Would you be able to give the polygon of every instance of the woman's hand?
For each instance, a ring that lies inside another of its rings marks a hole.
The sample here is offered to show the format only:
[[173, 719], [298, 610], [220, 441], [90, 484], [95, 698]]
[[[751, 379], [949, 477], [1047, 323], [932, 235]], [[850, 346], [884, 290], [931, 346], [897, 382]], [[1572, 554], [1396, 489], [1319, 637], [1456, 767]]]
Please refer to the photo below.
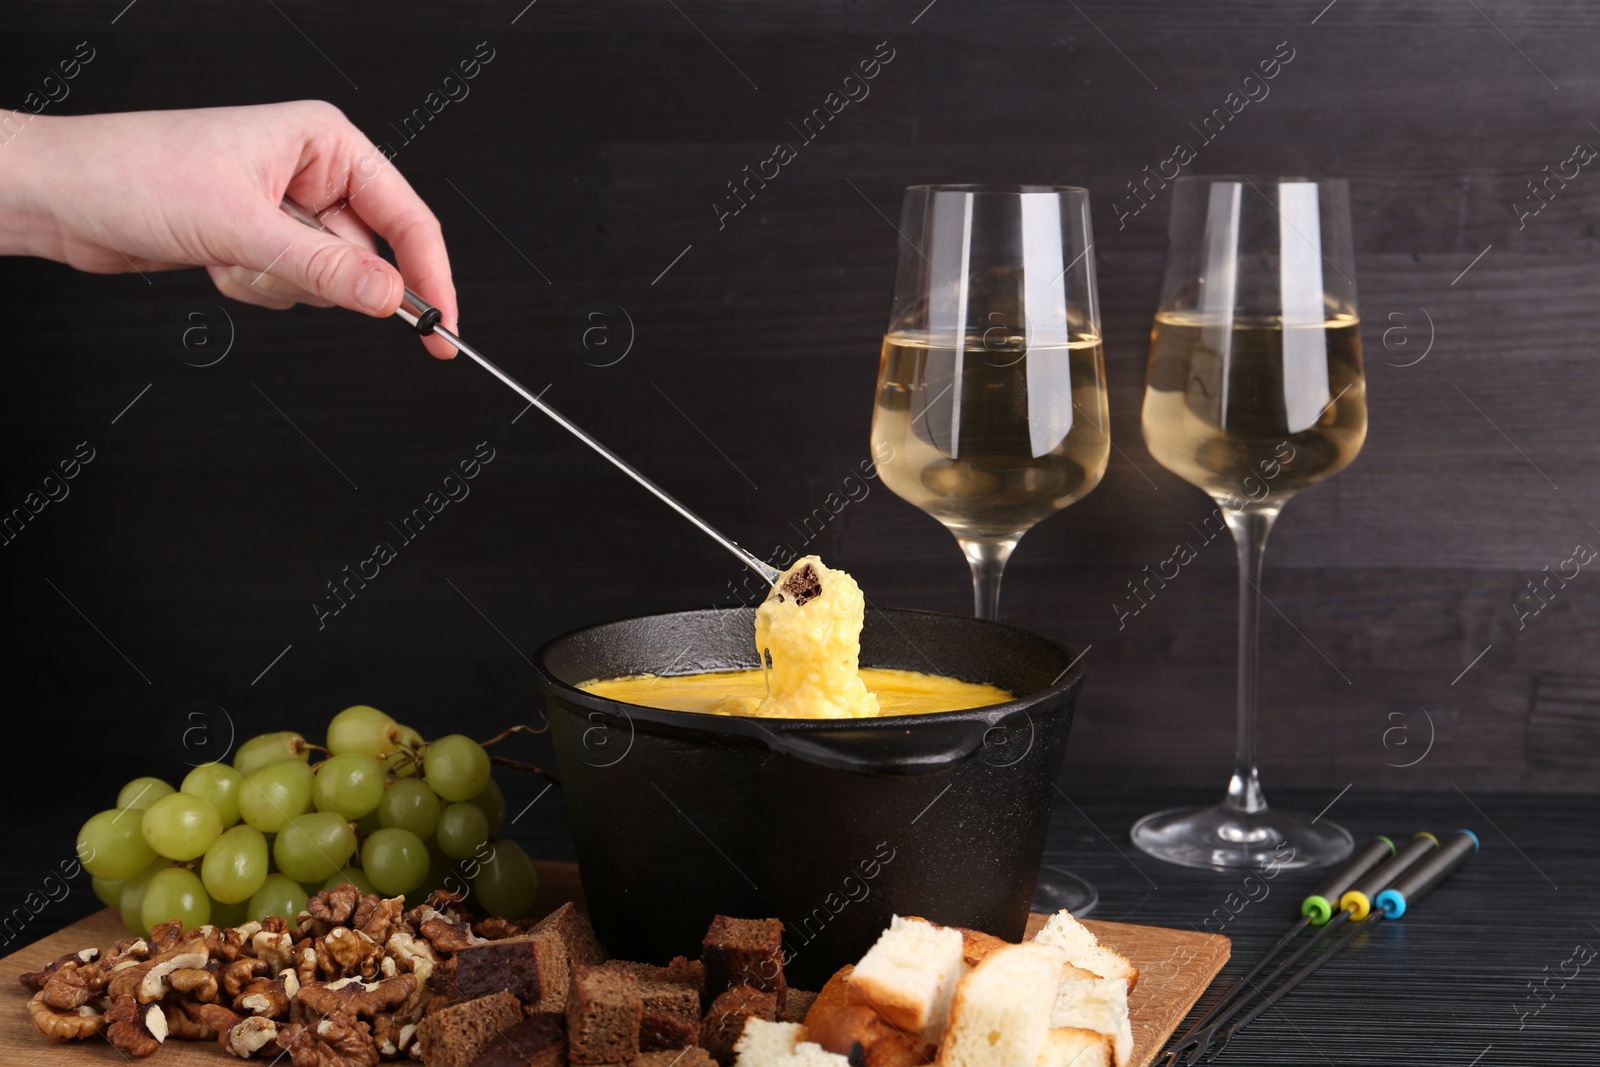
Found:
[[[256, 106], [65, 117], [35, 117], [0, 148], [0, 254], [34, 254], [92, 272], [152, 271], [203, 265], [222, 294], [265, 307], [286, 308], [298, 302], [347, 308], [378, 317], [394, 314], [406, 284], [441, 311], [441, 325], [455, 332], [458, 306], [439, 222], [386, 157], [331, 104], [307, 101]], [[278, 207], [285, 195], [318, 215], [337, 238], [294, 221]], [[454, 347], [433, 336], [422, 339], [432, 355], [450, 359]], [[399, 270], [375, 253], [374, 232], [394, 250]]]

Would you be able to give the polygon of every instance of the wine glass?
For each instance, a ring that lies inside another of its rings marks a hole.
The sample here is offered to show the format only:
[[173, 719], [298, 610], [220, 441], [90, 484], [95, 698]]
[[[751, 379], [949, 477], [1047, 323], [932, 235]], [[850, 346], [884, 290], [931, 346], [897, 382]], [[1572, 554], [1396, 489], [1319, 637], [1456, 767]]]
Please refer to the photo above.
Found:
[[1367, 419], [1346, 182], [1297, 178], [1193, 177], [1174, 182], [1163, 290], [1152, 333], [1141, 422], [1146, 445], [1157, 462], [1213, 497], [1236, 543], [1239, 565], [1237, 732], [1235, 768], [1221, 805], [1199, 809], [1175, 809], [1146, 816], [1132, 827], [1132, 840], [1144, 852], [1176, 864], [1204, 868], [1318, 867], [1339, 861], [1353, 848], [1350, 833], [1330, 821], [1270, 809], [1259, 782], [1256, 758], [1258, 615], [1263, 547], [1283, 505], [1299, 491], [1344, 469], [1363, 447]]
[[[907, 188], [902, 208], [898, 264], [888, 325], [883, 341], [872, 429], [873, 456], [881, 479], [894, 493], [940, 520], [954, 535], [971, 565], [976, 617], [998, 619], [1000, 585], [1006, 561], [1027, 529], [1093, 490], [1105, 472], [1109, 452], [1108, 415], [1087, 190], [1060, 186], [923, 185]], [[1049, 867], [1040, 873], [1035, 903], [1082, 914], [1098, 899], [1091, 883]]]

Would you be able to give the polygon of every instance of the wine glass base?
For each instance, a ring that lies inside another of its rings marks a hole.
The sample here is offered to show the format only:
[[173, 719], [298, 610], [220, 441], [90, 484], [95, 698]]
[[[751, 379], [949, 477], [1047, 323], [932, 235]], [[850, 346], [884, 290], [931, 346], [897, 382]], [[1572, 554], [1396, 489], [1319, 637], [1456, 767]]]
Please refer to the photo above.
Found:
[[1130, 836], [1137, 848], [1158, 859], [1184, 867], [1212, 869], [1310, 869], [1330, 865], [1344, 859], [1354, 849], [1351, 833], [1334, 823], [1270, 809], [1254, 814], [1243, 814], [1215, 807], [1171, 809], [1147, 815], [1133, 825]]
[[1031, 911], [1053, 914], [1061, 910], [1067, 910], [1075, 917], [1082, 917], [1087, 914], [1097, 905], [1099, 898], [1098, 890], [1091, 882], [1069, 871], [1043, 865], [1039, 870], [1031, 903]]

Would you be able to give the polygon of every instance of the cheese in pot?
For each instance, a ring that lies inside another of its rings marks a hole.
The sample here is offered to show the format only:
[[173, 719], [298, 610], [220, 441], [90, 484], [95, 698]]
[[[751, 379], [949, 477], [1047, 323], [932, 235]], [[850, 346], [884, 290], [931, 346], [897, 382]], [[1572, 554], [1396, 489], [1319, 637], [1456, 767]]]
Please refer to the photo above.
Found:
[[796, 561], [780, 578], [756, 613], [756, 648], [766, 668], [668, 677], [645, 675], [581, 683], [580, 688], [597, 696], [659, 709], [767, 717], [837, 719], [952, 711], [1003, 703], [1013, 695], [994, 686], [906, 670], [859, 668], [860, 638], [866, 602], [856, 582], [845, 572], [828, 568], [813, 556]]
[[[757, 669], [666, 677], [643, 675], [582, 683], [580, 689], [617, 701], [660, 709], [730, 715], [755, 715], [767, 692], [764, 673]], [[946, 677], [904, 670], [862, 668], [859, 673], [869, 693], [876, 698], [879, 716], [942, 712], [994, 705], [1012, 699], [1012, 694], [991, 685], [965, 682]]]

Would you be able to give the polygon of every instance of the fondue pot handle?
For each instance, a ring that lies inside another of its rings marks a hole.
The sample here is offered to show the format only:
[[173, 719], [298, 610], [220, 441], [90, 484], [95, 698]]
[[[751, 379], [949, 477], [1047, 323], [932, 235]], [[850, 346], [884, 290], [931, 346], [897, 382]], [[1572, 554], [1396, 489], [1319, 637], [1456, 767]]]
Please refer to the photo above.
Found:
[[911, 777], [936, 773], [973, 758], [983, 750], [992, 731], [1004, 731], [1007, 727], [980, 719], [921, 723], [909, 728], [832, 725], [821, 728], [797, 728], [794, 720], [753, 723], [764, 742], [774, 750], [812, 764], [855, 773]]

